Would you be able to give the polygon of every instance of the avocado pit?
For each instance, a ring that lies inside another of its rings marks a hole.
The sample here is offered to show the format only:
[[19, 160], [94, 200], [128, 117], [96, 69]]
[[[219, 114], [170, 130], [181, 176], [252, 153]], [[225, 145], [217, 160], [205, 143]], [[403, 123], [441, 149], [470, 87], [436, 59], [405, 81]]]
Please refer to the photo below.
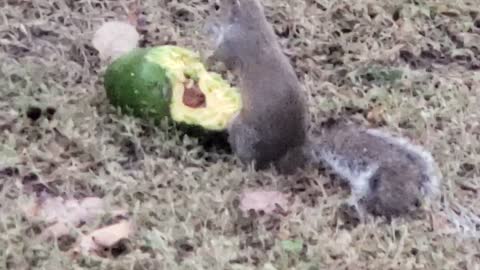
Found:
[[206, 107], [206, 98], [205, 96], [198, 85], [198, 83], [192, 80], [187, 80], [184, 84], [184, 91], [182, 101], [185, 105], [191, 108], [202, 108]]

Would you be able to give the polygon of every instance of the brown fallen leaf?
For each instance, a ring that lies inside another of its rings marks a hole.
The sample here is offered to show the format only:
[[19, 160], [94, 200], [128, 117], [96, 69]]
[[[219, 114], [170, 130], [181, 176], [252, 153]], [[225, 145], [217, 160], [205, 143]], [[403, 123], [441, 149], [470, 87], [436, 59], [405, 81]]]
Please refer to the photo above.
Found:
[[383, 106], [378, 106], [373, 108], [368, 112], [367, 116], [367, 120], [372, 123], [377, 124], [379, 124], [385, 122], [384, 113], [385, 115], [385, 110]]
[[77, 225], [81, 223], [90, 221], [100, 215], [105, 213], [105, 206], [103, 202], [100, 198], [92, 197], [88, 197], [81, 200], [71, 199], [66, 199], [59, 197], [49, 197], [39, 200], [32, 200], [24, 209], [27, 218], [32, 221], [39, 220], [49, 223], [62, 222]]
[[140, 39], [140, 35], [134, 26], [126, 22], [114, 21], [104, 23], [95, 33], [92, 42], [94, 48], [98, 51], [100, 56], [103, 60], [112, 61], [134, 49], [137, 47]]
[[288, 240], [290, 238], [291, 234], [289, 230], [283, 227], [281, 227], [277, 233], [277, 238], [279, 238], [281, 240]]
[[52, 238], [58, 239], [59, 238], [66, 235], [69, 235], [73, 227], [68, 224], [64, 222], [60, 222], [52, 225], [47, 228], [42, 233], [41, 232], [40, 239], [44, 240], [48, 240]]
[[[57, 238], [70, 234], [71, 230], [85, 223], [91, 223], [99, 217], [107, 213], [106, 207], [102, 199], [95, 197], [88, 197], [80, 200], [72, 199], [66, 199], [59, 197], [50, 197], [47, 195], [42, 195], [44, 197], [32, 199], [21, 207], [27, 219], [32, 222], [40, 221], [51, 225], [45, 229], [40, 236], [40, 238], [46, 240], [52, 237]], [[118, 209], [120, 210], [112, 210], [111, 214], [116, 217], [121, 216], [126, 216], [128, 212]]]
[[240, 209], [247, 214], [250, 210], [254, 210], [256, 212], [260, 212], [262, 211], [266, 214], [271, 214], [275, 212], [279, 208], [285, 212], [288, 208], [288, 200], [286, 194], [276, 191], [270, 191], [259, 190], [255, 191], [246, 191], [241, 195], [240, 204]]
[[74, 252], [84, 254], [84, 255], [91, 254], [95, 254], [99, 255], [104, 249], [113, 247], [122, 240], [127, 239], [133, 235], [134, 229], [133, 224], [127, 220], [123, 220], [118, 223], [101, 228], [81, 237], [76, 248], [74, 248]]
[[448, 218], [442, 215], [438, 215], [431, 214], [430, 217], [430, 225], [432, 230], [435, 231], [442, 230], [448, 228], [449, 226]]
[[440, 5], [436, 6], [436, 11], [440, 14], [451, 17], [457, 17], [461, 15], [461, 13], [459, 10], [455, 9], [452, 7], [448, 5]]

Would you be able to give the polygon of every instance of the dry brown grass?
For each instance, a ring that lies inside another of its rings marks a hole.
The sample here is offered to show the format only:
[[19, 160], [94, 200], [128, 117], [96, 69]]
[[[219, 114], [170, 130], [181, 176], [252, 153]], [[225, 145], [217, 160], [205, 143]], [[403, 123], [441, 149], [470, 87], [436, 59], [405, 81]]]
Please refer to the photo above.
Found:
[[[340, 205], [348, 196], [348, 190], [332, 182], [320, 172], [310, 171], [288, 178], [267, 171], [253, 172], [243, 169], [230, 155], [202, 149], [194, 140], [184, 139], [174, 132], [145, 126], [138, 120], [117, 115], [108, 107], [101, 81], [104, 68], [90, 44], [93, 31], [105, 20], [125, 18], [126, 0], [2, 0], [0, 4], [0, 206], [0, 269], [480, 269], [480, 201], [478, 197], [480, 186], [480, 75], [480, 22], [478, 1], [458, 0], [390, 1], [374, 0], [349, 1], [333, 0], [265, 1], [269, 17], [274, 23], [284, 46], [309, 94], [314, 125], [327, 116], [340, 113], [363, 119], [374, 108], [384, 108], [383, 117], [371, 117], [371, 125], [383, 126], [412, 138], [433, 152], [444, 175], [441, 200], [434, 203], [423, 220], [395, 220], [390, 224], [377, 220], [364, 225], [348, 226], [336, 215]], [[129, 208], [139, 229], [136, 236], [129, 241], [120, 255], [109, 258], [84, 257], [72, 262], [62, 251], [69, 241], [50, 243], [37, 241], [35, 237], [44, 225], [27, 223], [19, 209], [26, 196], [21, 184], [67, 196], [102, 196], [109, 204]], [[201, 50], [201, 38], [196, 31], [210, 8], [206, 0], [141, 0], [145, 20], [144, 45], [176, 44]], [[267, 224], [239, 216], [235, 201], [239, 191], [247, 187], [261, 187], [293, 191], [306, 205], [286, 218], [270, 220]], [[284, 251], [281, 239], [303, 239], [305, 249], [297, 254]], [[29, 120], [39, 112], [28, 108], [33, 106], [42, 109], [44, 113], [35, 121]]]

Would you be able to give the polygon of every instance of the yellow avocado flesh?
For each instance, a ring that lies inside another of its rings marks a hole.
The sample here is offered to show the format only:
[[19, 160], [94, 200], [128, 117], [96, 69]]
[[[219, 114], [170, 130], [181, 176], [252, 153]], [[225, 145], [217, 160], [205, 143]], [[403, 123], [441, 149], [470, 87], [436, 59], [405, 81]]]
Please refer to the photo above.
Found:
[[[238, 89], [233, 87], [217, 73], [207, 71], [197, 54], [189, 50], [175, 46], [162, 46], [153, 49], [145, 56], [145, 60], [153, 62], [165, 68], [166, 74], [172, 85], [172, 92], [170, 108], [170, 112], [171, 116], [174, 121], [181, 122], [192, 125], [199, 125], [208, 130], [225, 130], [229, 122], [241, 110], [241, 97]], [[201, 91], [205, 96], [206, 106], [197, 108], [186, 106], [183, 102], [185, 87], [184, 83], [189, 82], [189, 77], [195, 80], [198, 79], [198, 85]]]

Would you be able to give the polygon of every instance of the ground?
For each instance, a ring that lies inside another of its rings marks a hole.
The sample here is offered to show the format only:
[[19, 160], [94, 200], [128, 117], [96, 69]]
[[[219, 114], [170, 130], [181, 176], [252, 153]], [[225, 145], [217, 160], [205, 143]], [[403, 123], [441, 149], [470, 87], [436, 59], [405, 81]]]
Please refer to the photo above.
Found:
[[[105, 21], [115, 19], [126, 20], [130, 1], [96, 0], [5, 0], [0, 3], [0, 204], [0, 266], [5, 269], [477, 269], [480, 264], [480, 202], [478, 195], [480, 184], [480, 75], [480, 18], [478, 1], [420, 0], [368, 0], [352, 1], [332, 0], [264, 1], [268, 18], [273, 23], [285, 52], [291, 60], [309, 97], [309, 106], [313, 126], [330, 116], [343, 115], [362, 120], [367, 125], [383, 128], [410, 138], [432, 152], [443, 175], [440, 197], [431, 204], [422, 218], [392, 220], [373, 219], [364, 224], [349, 224], [337, 214], [350, 191], [322, 171], [309, 170], [290, 177], [281, 176], [270, 170], [253, 172], [243, 167], [227, 152], [202, 148], [195, 139], [118, 114], [109, 106], [103, 89], [102, 78], [106, 63], [101, 61], [91, 44], [92, 33]], [[136, 234], [105, 258], [88, 255], [73, 259], [64, 252], [72, 244], [64, 239], [52, 242], [36, 240], [45, 224], [28, 222], [20, 208], [27, 198], [41, 192], [70, 197], [98, 196], [110, 205], [127, 209], [136, 225]], [[147, 0], [141, 1], [142, 46], [175, 44], [202, 51], [204, 44], [199, 30], [211, 6], [207, 0]], [[244, 217], [238, 210], [238, 196], [246, 187], [290, 192], [302, 203], [286, 216], [279, 215], [264, 222], [252, 217]], [[289, 250], [286, 240], [301, 244], [301, 250]]]

